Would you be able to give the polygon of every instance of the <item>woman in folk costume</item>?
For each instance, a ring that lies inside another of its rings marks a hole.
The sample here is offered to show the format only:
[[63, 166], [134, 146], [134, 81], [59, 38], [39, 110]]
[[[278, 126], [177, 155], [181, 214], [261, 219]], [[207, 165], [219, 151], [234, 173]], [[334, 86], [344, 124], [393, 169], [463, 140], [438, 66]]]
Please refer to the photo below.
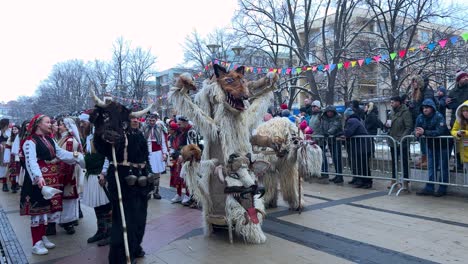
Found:
[[60, 160], [72, 164], [78, 163], [84, 168], [84, 163], [83, 154], [76, 152], [69, 152], [59, 147], [55, 141], [50, 136], [51, 130], [50, 117], [38, 113], [30, 122], [27, 129], [27, 133], [25, 141], [21, 143], [21, 148], [25, 158], [25, 163], [26, 173], [21, 191], [20, 208], [20, 215], [31, 215], [31, 230], [33, 245], [32, 254], [43, 255], [48, 253], [48, 249], [54, 248], [56, 245], [49, 241], [45, 234], [46, 227], [50, 219], [52, 222], [60, 220], [60, 213], [62, 209], [62, 194], [57, 194], [47, 201], [41, 192], [44, 186], [48, 186], [56, 188], [61, 188], [59, 181], [58, 168]]
[[159, 117], [157, 113], [153, 113], [147, 116], [147, 124], [144, 128], [144, 135], [148, 142], [149, 156], [149, 161], [151, 168], [153, 174], [155, 174], [155, 189], [153, 193], [154, 199], [161, 199], [161, 196], [159, 194], [159, 182], [160, 174], [166, 170], [166, 159], [168, 154], [168, 150], [166, 142], [165, 129], [164, 124], [158, 123], [158, 119]]
[[[105, 179], [109, 165], [109, 161], [105, 157], [105, 156], [97, 152], [93, 143], [94, 135], [92, 125], [88, 131], [91, 133], [84, 135], [86, 138], [84, 148], [85, 152], [86, 170], [84, 181], [82, 202], [90, 207], [94, 208], [97, 221], [97, 232], [92, 237], [88, 238], [87, 243], [93, 243], [99, 241], [97, 246], [103, 246], [109, 243], [110, 232], [112, 224], [112, 208], [107, 194], [106, 183]], [[89, 119], [80, 117], [80, 122], [89, 122]]]
[[10, 135], [11, 131], [9, 128], [9, 119], [1, 119], [0, 122], [0, 157], [2, 157], [2, 159], [0, 159], [0, 180], [3, 184], [2, 190], [7, 193], [9, 190], [7, 182], [7, 178], [8, 166], [3, 161], [4, 152], [6, 147], [6, 144]]
[[[66, 233], [71, 235], [75, 233], [74, 225], [77, 224], [79, 216], [79, 209], [78, 205], [79, 195], [77, 185], [80, 175], [82, 169], [74, 164], [70, 165], [62, 161], [59, 167], [59, 173], [63, 182], [63, 209], [60, 218], [59, 225], [65, 229]], [[77, 127], [74, 120], [70, 118], [65, 118], [57, 121], [58, 127], [58, 133], [60, 137], [57, 144], [64, 150], [72, 152], [83, 152]]]
[[11, 184], [12, 193], [16, 193], [19, 188], [18, 183], [18, 176], [21, 168], [19, 156], [19, 145], [20, 139], [18, 135], [20, 128], [18, 125], [14, 125], [11, 129], [11, 135], [6, 143], [3, 161], [8, 167], [7, 175], [9, 176]]

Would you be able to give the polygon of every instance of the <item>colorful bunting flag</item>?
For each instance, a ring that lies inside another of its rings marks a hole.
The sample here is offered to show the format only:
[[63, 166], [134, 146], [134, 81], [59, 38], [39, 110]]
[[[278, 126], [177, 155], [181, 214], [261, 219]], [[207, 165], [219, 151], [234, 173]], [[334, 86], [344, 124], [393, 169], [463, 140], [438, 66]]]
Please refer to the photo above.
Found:
[[386, 60], [390, 57], [386, 54], [383, 54], [381, 57], [381, 60]]
[[317, 68], [318, 71], [322, 71], [324, 67], [323, 65], [319, 65]]
[[448, 40], [447, 39], [443, 39], [438, 42], [442, 49], [443, 48], [444, 48]]
[[411, 47], [408, 49], [410, 52], [414, 52], [416, 48], [415, 47]]
[[405, 57], [407, 51], [405, 50], [400, 50], [399, 53], [399, 57], [401, 58]]
[[425, 51], [423, 50], [427, 47], [425, 45], [421, 45], [419, 46], [420, 50]]
[[296, 69], [296, 73], [299, 74], [303, 71], [302, 70], [301, 67], [297, 67]]
[[290, 74], [292, 69], [291, 68], [287, 68], [286, 70], [286, 74], [290, 75], [288, 74]]
[[427, 45], [428, 49], [432, 52], [435, 48], [437, 44], [433, 42]]
[[345, 61], [344, 64], [344, 68], [347, 69], [349, 68], [351, 62], [349, 61]]
[[317, 71], [317, 66], [313, 66], [312, 70], [313, 72]]
[[364, 59], [359, 59], [358, 62], [359, 66], [363, 67], [362, 66], [364, 62]]
[[368, 65], [371, 63], [372, 59], [370, 58], [365, 58], [365, 64]]
[[337, 66], [338, 69], [341, 69], [343, 67], [343, 63], [338, 63]]
[[373, 59], [378, 63], [380, 61], [381, 57], [380, 55], [376, 55], [378, 56], [374, 56]]
[[392, 52], [394, 53], [390, 53], [390, 56], [391, 60], [394, 60], [397, 54], [396, 52]]
[[329, 70], [330, 67], [329, 64], [325, 65], [324, 68], [325, 70]]
[[450, 40], [452, 44], [452, 45], [456, 44], [457, 40], [458, 42], [458, 37], [456, 36], [452, 36], [450, 39]]
[[357, 66], [356, 65], [356, 61], [351, 61], [352, 68], [353, 67]]
[[461, 38], [462, 37], [464, 41], [468, 41], [468, 32], [464, 32], [466, 33], [461, 34]]
[[334, 70], [336, 68], [336, 64], [330, 64], [329, 69], [330, 72]]

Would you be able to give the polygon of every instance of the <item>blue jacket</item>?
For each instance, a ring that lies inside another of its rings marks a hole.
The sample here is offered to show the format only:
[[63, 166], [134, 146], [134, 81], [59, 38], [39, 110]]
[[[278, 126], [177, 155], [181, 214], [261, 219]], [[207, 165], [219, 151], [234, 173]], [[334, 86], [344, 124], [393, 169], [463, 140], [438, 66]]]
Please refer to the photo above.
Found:
[[368, 132], [358, 116], [359, 115], [353, 114], [346, 120], [344, 134], [346, 138], [347, 150], [350, 155], [360, 155], [365, 153], [369, 153], [372, 151], [372, 147], [371, 143], [372, 139], [370, 137], [366, 138], [351, 138], [354, 136], [368, 135]]
[[[425, 99], [421, 105], [421, 114], [417, 116], [415, 127], [422, 127], [424, 130], [424, 136], [428, 137], [434, 137], [450, 135], [449, 131], [446, 124], [445, 119], [441, 113], [437, 111], [437, 107], [432, 99]], [[431, 147], [433, 146], [438, 147], [440, 142], [440, 140], [433, 139], [429, 138], [427, 141], [428, 146]], [[426, 117], [422, 112], [423, 106], [428, 106], [433, 109], [433, 113]], [[442, 140], [442, 142], [449, 142], [447, 140]]]

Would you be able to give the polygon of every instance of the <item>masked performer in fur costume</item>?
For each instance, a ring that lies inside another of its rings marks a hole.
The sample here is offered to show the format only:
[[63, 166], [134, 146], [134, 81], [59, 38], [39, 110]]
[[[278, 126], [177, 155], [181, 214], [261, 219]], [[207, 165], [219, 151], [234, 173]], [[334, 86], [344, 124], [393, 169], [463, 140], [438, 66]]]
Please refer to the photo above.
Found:
[[[252, 146], [257, 146], [258, 158], [268, 161], [271, 165], [266, 175], [262, 180], [266, 189], [265, 200], [267, 206], [273, 208], [277, 206], [278, 192], [277, 186], [279, 182], [284, 201], [288, 203], [290, 209], [295, 210], [301, 209], [303, 203], [300, 186], [299, 171], [314, 174], [320, 173], [321, 165], [321, 151], [319, 147], [315, 145], [310, 145], [311, 142], [303, 140], [297, 136], [298, 129], [288, 118], [282, 117], [276, 117], [258, 126], [255, 132], [256, 133], [251, 139]], [[260, 148], [267, 148], [261, 152]]]
[[277, 81], [278, 77], [275, 73], [271, 72], [265, 77], [257, 81], [247, 82], [244, 78], [244, 67], [242, 66], [233, 71], [227, 72], [225, 68], [215, 64], [214, 69], [215, 75], [210, 79], [204, 81], [202, 89], [195, 96], [195, 104], [190, 98], [187, 91], [196, 89], [193, 80], [189, 75], [182, 74], [171, 91], [169, 97], [175, 108], [185, 115], [196, 124], [204, 139], [203, 160], [217, 159], [223, 165], [228, 165], [229, 157], [234, 153], [240, 156], [244, 156], [252, 152], [251, 145], [249, 141], [251, 130], [261, 122], [263, 113], [267, 111], [268, 106], [273, 96], [274, 83]]
[[[95, 149], [111, 161], [106, 178], [112, 206], [112, 221], [109, 256], [109, 262], [114, 264], [125, 263], [128, 257], [132, 263], [136, 263], [136, 258], [143, 257], [145, 253], [141, 245], [145, 231], [149, 193], [154, 189], [154, 177], [150, 175], [148, 158], [149, 154], [147, 141], [139, 128], [139, 118], [146, 114], [152, 106], [137, 112], [133, 112], [121, 104], [108, 100], [102, 101], [94, 94], [94, 90], [90, 90], [96, 105], [90, 116], [90, 121], [94, 124], [95, 130], [93, 141]], [[122, 196], [121, 202], [124, 211], [126, 227], [122, 219], [116, 178], [117, 174]], [[124, 231], [128, 235], [129, 257], [125, 250]], [[115, 150], [116, 162], [113, 161], [113, 147]]]

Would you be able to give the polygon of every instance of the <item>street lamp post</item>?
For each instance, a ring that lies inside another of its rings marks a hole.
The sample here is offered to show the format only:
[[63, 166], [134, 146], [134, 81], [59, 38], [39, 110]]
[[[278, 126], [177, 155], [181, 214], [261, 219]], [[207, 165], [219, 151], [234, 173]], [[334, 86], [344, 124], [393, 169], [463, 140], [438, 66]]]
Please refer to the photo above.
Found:
[[220, 47], [220, 45], [216, 44], [208, 44], [207, 47], [210, 51], [211, 53], [211, 58], [213, 65], [214, 63], [214, 62], [216, 55], [217, 52]]
[[239, 64], [240, 62], [240, 56], [243, 50], [245, 50], [245, 48], [240, 46], [235, 46], [237, 47], [233, 47], [232, 50], [234, 52], [235, 56], [235, 58], [239, 59], [238, 62]]

